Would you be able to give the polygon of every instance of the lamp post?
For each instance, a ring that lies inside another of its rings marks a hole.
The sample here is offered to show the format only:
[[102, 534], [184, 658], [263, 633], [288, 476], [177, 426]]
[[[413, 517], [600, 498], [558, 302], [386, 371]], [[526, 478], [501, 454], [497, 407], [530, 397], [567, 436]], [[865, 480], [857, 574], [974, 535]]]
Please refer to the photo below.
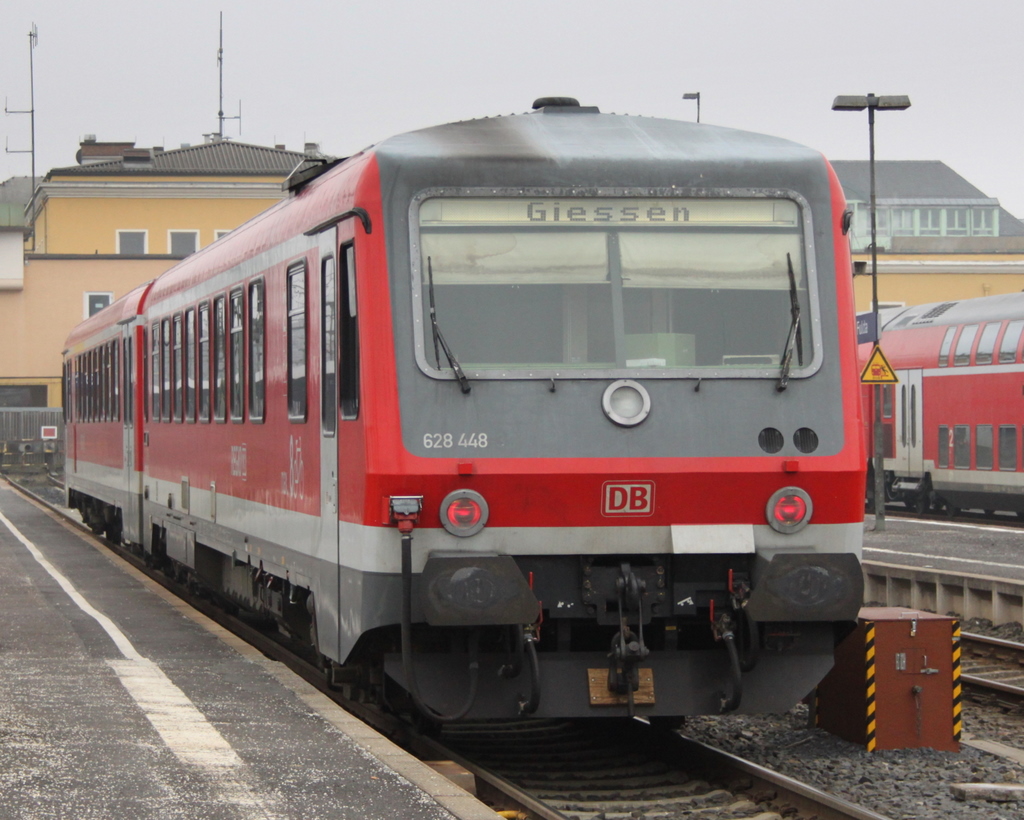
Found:
[[[870, 93], [865, 96], [836, 96], [832, 106], [833, 111], [861, 111], [867, 108], [869, 129], [870, 219], [870, 235], [872, 294], [872, 308], [874, 323], [874, 345], [878, 346], [880, 334], [877, 280], [877, 242], [874, 122], [876, 110], [905, 110], [911, 106], [909, 97], [904, 95], [890, 96], [877, 96]], [[873, 386], [874, 394], [874, 489], [875, 531], [885, 531], [884, 441], [882, 423], [883, 385], [877, 383]]]
[[695, 100], [696, 102], [697, 117], [696, 118], [697, 123], [701, 122], [700, 121], [700, 102], [701, 96], [700, 92], [696, 92], [692, 93], [684, 93], [683, 98], [685, 100]]

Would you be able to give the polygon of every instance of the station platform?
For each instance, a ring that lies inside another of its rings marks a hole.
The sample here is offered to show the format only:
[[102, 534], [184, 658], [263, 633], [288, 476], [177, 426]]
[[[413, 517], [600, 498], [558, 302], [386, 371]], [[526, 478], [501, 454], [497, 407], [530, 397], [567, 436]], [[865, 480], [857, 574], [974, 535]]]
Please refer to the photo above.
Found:
[[478, 800], [353, 717], [280, 664], [271, 661], [0, 481], [0, 782], [4, 817], [108, 819], [203, 818], [207, 820], [283, 819], [492, 820], [498, 816]]
[[995, 575], [1012, 581], [1024, 581], [1024, 528], [1015, 527], [1009, 517], [998, 516], [992, 519], [978, 518], [977, 522], [952, 522], [939, 519], [917, 519], [886, 516], [884, 532], [874, 532], [874, 515], [865, 518], [863, 560], [902, 565], [953, 573], [967, 573], [990, 576]]

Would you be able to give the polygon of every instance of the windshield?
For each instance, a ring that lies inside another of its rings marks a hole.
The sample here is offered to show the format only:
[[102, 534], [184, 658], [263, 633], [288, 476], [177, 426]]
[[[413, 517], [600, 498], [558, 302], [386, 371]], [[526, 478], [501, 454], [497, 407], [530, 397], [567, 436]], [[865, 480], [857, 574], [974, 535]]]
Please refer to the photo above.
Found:
[[[419, 209], [418, 309], [423, 315], [422, 358], [429, 370], [451, 371], [451, 363], [435, 341], [438, 330], [467, 375], [522, 377], [560, 375], [565, 371], [641, 371], [648, 375], [681, 375], [680, 370], [727, 375], [776, 375], [787, 346], [795, 297], [808, 320], [810, 315], [801, 208], [793, 200], [776, 198], [501, 198], [439, 197], [424, 199]], [[811, 322], [805, 320], [792, 363], [795, 369], [811, 362]]]

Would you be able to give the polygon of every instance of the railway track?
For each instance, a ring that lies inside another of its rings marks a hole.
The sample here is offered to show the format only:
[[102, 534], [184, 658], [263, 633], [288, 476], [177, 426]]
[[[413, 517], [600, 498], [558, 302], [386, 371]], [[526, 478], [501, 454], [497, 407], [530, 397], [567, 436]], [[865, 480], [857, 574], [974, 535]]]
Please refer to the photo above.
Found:
[[280, 661], [350, 712], [443, 773], [453, 769], [472, 775], [475, 794], [502, 816], [524, 820], [670, 820], [697, 817], [719, 820], [888, 820], [884, 816], [737, 757], [638, 720], [582, 721], [529, 720], [506, 722], [467, 722], [446, 726], [438, 733], [425, 733], [390, 713], [346, 699], [329, 685], [320, 667], [301, 657], [278, 638], [226, 612], [153, 567], [127, 549], [98, 537], [65, 510], [9, 477], [12, 485], [70, 523], [206, 615], [273, 659]]
[[1024, 713], [1024, 644], [992, 637], [963, 633], [961, 640], [962, 653], [961, 657], [962, 681], [968, 691], [968, 696], [977, 702], [997, 705], [1006, 711]]

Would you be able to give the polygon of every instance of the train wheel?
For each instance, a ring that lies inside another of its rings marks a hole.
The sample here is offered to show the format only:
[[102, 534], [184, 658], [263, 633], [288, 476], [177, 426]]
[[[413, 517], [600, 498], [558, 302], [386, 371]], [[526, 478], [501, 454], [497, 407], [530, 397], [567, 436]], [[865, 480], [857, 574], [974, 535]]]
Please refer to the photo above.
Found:
[[930, 498], [926, 492], [922, 492], [917, 494], [914, 498], [912, 508], [915, 513], [919, 515], [923, 515], [929, 511], [931, 506]]

